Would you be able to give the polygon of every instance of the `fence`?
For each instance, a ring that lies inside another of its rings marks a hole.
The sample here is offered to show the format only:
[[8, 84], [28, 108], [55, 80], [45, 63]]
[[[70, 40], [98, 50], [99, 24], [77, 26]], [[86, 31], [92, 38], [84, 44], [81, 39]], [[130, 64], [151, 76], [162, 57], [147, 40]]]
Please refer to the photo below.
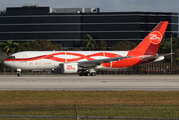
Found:
[[40, 106], [28, 104], [30, 105], [21, 105], [19, 108], [19, 104], [17, 107], [6, 106], [6, 107], [1, 106], [0, 109], [1, 113], [0, 115], [0, 119], [3, 118], [32, 118], [36, 119], [38, 118], [45, 119], [54, 118], [62, 120], [69, 120], [67, 119], [73, 120], [77, 119], [84, 120], [88, 120], [92, 119], [96, 120], [103, 119], [174, 119], [179, 120], [178, 107], [178, 105], [128, 105], [118, 105], [120, 104], [114, 105], [75, 105], [75, 108], [74, 105], [49, 105], [51, 106], [45, 105]]
[[179, 118], [170, 118], [156, 117], [104, 117], [90, 116], [35, 116], [21, 115], [0, 115], [1, 118], [49, 118], [47, 119], [52, 118], [72, 118], [77, 120], [82, 119], [141, 119], [156, 120], [165, 120], [163, 119], [168, 120], [179, 120]]
[[179, 74], [179, 63], [148, 63], [150, 64], [146, 64], [142, 65], [129, 68], [124, 69], [112, 70], [100, 70], [99, 69], [98, 74]]

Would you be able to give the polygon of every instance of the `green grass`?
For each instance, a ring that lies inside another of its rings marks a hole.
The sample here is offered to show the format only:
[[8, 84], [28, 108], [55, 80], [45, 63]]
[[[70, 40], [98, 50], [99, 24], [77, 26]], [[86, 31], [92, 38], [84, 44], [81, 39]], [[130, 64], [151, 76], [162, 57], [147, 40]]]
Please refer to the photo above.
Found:
[[[75, 105], [77, 108], [78, 116], [100, 116], [123, 117], [175, 117], [179, 118], [179, 91], [168, 92], [166, 91], [157, 92], [151, 91], [0, 91], [0, 115], [35, 115], [40, 116], [38, 115], [45, 116], [76, 116]], [[7, 120], [11, 118], [9, 118], [2, 118]], [[68, 120], [67, 118], [63, 120]], [[25, 118], [28, 119], [32, 118]]]
[[[78, 108], [78, 116], [100, 116], [127, 117], [179, 117], [178, 112], [179, 114], [179, 110], [178, 106], [130, 106], [124, 105], [126, 106], [110, 105], [89, 105], [91, 106], [85, 105], [79, 105]], [[75, 109], [73, 105], [58, 105], [56, 106], [22, 106], [10, 108], [2, 108], [0, 109], [1, 113], [1, 115], [34, 115], [54, 116], [76, 116], [76, 114]]]

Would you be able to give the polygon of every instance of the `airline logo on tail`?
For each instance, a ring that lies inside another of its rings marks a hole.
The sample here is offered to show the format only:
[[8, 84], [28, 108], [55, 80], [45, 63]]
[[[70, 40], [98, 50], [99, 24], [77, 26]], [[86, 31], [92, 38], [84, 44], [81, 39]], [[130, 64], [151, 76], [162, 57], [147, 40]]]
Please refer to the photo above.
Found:
[[159, 44], [161, 42], [162, 38], [162, 36], [160, 32], [158, 31], [153, 31], [151, 34], [150, 32], [149, 39], [151, 42], [151, 43], [155, 44]]

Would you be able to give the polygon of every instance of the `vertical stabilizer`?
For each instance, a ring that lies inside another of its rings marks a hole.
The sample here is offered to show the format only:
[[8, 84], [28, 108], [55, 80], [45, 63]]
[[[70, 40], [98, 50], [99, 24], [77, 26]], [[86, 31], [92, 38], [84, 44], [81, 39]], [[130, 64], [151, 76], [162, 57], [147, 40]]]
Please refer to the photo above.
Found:
[[134, 49], [128, 52], [130, 53], [127, 55], [133, 55], [137, 56], [142, 55], [156, 55], [158, 51], [159, 47], [163, 37], [168, 24], [168, 21], [163, 21], [161, 22], [150, 32], [138, 46]]

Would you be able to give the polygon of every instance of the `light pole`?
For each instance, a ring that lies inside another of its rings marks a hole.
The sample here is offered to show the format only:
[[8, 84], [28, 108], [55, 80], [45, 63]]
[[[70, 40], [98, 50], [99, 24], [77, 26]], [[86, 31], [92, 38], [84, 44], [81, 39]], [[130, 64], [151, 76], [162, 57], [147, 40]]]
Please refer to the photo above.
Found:
[[172, 33], [171, 36], [171, 63], [173, 63], [172, 54], [173, 54], [172, 51]]
[[171, 72], [172, 70], [172, 65], [173, 61], [172, 56], [173, 52], [172, 54], [172, 33], [171, 36]]

